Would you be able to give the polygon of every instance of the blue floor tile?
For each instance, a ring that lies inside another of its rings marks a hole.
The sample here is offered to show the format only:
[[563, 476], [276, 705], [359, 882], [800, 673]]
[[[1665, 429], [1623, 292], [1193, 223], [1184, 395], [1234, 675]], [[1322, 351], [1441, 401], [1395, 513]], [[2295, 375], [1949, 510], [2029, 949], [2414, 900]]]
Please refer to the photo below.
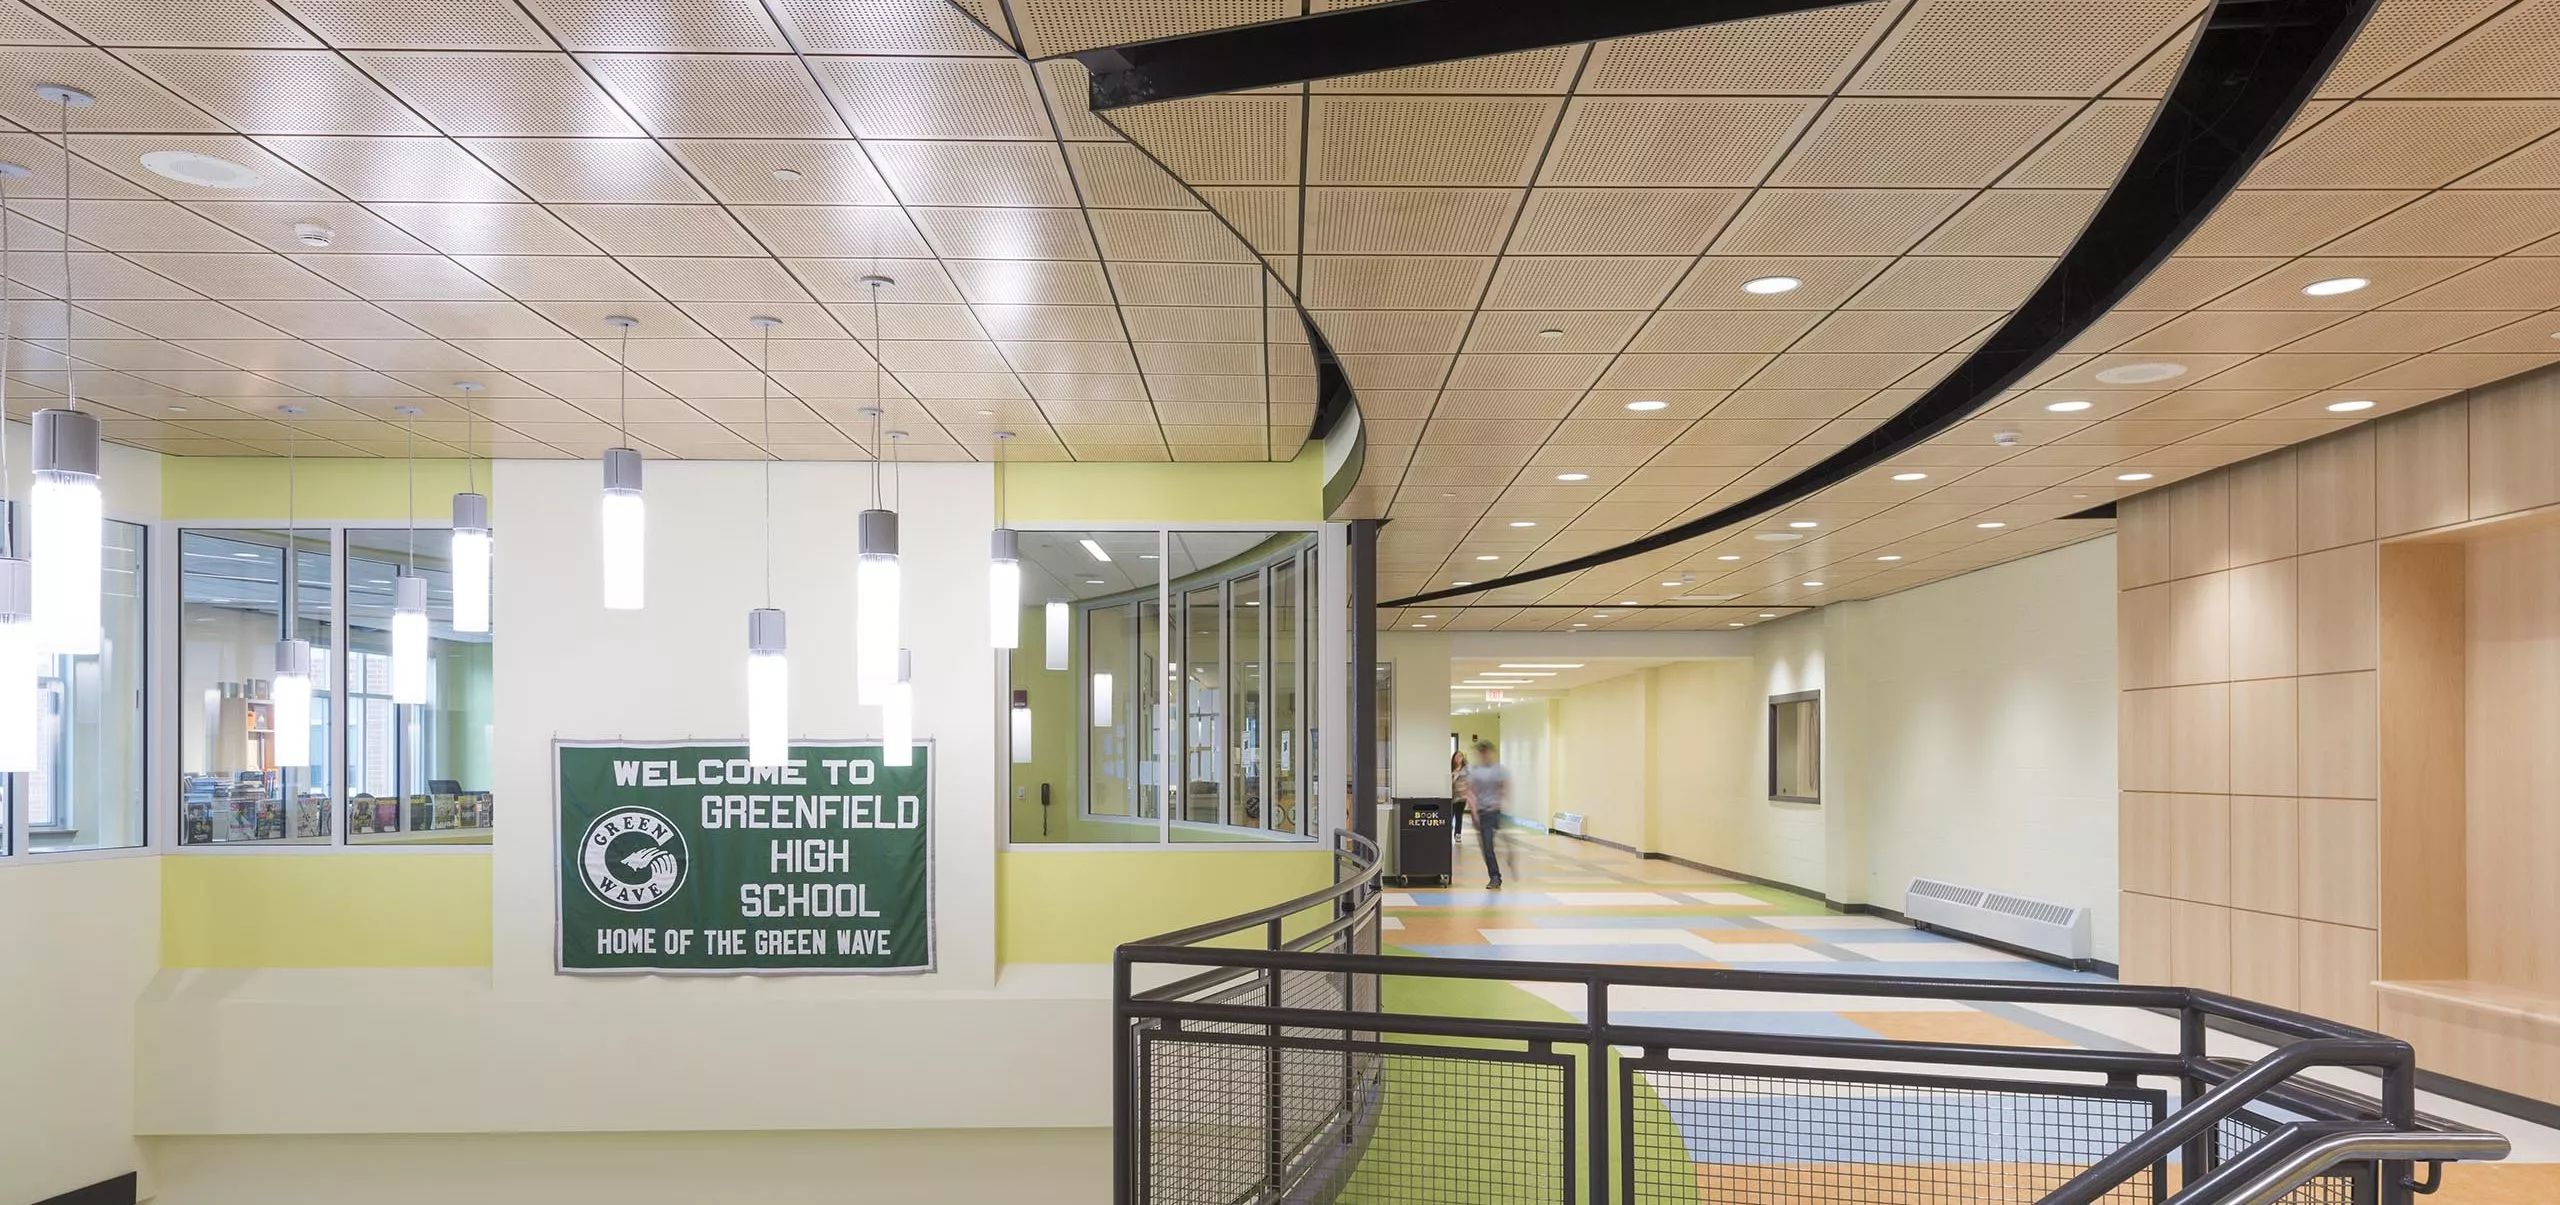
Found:
[[1661, 945], [1441, 945], [1404, 947], [1429, 957], [1487, 959], [1509, 961], [1586, 962], [1597, 963], [1686, 962], [1703, 964], [1709, 961], [1704, 954], [1684, 946], [1665, 944]]

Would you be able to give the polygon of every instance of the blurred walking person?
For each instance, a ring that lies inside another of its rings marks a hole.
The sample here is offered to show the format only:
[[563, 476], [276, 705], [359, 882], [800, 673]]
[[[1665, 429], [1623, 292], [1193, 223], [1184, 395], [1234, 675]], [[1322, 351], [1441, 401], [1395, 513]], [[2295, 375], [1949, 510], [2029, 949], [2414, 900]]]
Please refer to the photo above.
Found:
[[1511, 779], [1509, 769], [1497, 762], [1492, 742], [1479, 740], [1473, 745], [1478, 761], [1466, 771], [1467, 788], [1478, 831], [1479, 841], [1488, 876], [1488, 889], [1499, 889], [1503, 882], [1496, 851], [1496, 835], [1502, 821], [1502, 813], [1510, 797]]

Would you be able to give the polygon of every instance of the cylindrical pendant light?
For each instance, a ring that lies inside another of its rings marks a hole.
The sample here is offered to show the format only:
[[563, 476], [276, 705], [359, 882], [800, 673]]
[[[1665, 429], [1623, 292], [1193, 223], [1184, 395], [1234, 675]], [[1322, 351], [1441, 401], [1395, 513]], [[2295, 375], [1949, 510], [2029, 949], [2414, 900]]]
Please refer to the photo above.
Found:
[[33, 616], [31, 567], [26, 560], [0, 557], [0, 773], [29, 772], [36, 768], [38, 756], [39, 698], [35, 683], [38, 652]]
[[36, 637], [41, 651], [70, 655], [96, 655], [101, 649], [101, 623], [103, 507], [100, 485], [100, 429], [96, 417], [78, 410], [73, 276], [71, 258], [73, 208], [70, 185], [72, 164], [68, 130], [70, 109], [95, 103], [86, 91], [49, 83], [36, 89], [40, 98], [59, 107], [64, 182], [62, 232], [65, 324], [63, 355], [65, 364], [64, 407], [38, 410], [32, 424], [34, 481], [30, 493], [30, 554]]
[[997, 524], [991, 535], [989, 612], [992, 647], [998, 650], [1014, 650], [1020, 645], [1020, 586], [1021, 578], [1018, 549], [1018, 533], [1005, 525], [1005, 515], [1003, 446], [1016, 434], [1010, 431], [993, 432], [995, 442], [995, 504]]
[[637, 319], [613, 314], [604, 321], [620, 331], [619, 372], [619, 433], [623, 445], [607, 449], [602, 456], [603, 477], [601, 550], [603, 570], [603, 603], [608, 610], [638, 610], [644, 608], [646, 517], [642, 491], [642, 455], [627, 444], [628, 340]]
[[748, 698], [748, 761], [755, 767], [779, 767], [787, 761], [789, 736], [789, 676], [786, 649], [786, 616], [780, 609], [760, 608], [749, 611], [747, 676]]
[[1009, 714], [1012, 763], [1025, 764], [1033, 761], [1032, 714], [1027, 690], [1014, 690], [1012, 694]]
[[456, 632], [485, 633], [490, 629], [492, 543], [488, 496], [477, 491], [473, 453], [475, 416], [468, 397], [482, 388], [479, 382], [458, 382], [455, 387], [465, 395], [466, 437], [464, 450], [468, 489], [452, 496], [452, 527], [450, 557], [453, 597], [452, 626]]
[[313, 648], [307, 640], [285, 639], [274, 644], [275, 669], [271, 689], [275, 764], [282, 769], [302, 769], [312, 765]]
[[914, 704], [911, 677], [912, 662], [909, 650], [898, 649], [896, 678], [890, 685], [883, 706], [883, 763], [892, 767], [904, 767], [913, 765], [914, 729]]
[[1113, 676], [1108, 673], [1096, 673], [1091, 676], [1091, 703], [1092, 725], [1097, 728], [1109, 728], [1113, 726]]
[[395, 577], [395, 606], [392, 618], [391, 694], [393, 703], [399, 705], [425, 704], [428, 700], [429, 658], [429, 620], [427, 610], [427, 580], [413, 573], [405, 572]]
[[748, 619], [748, 761], [757, 768], [782, 767], [788, 760], [789, 732], [789, 684], [785, 612], [773, 607], [772, 548], [772, 465], [774, 457], [771, 434], [769, 358], [771, 331], [782, 323], [774, 317], [756, 316], [749, 321], [761, 330], [760, 378], [763, 455], [765, 606], [750, 611]]
[[1051, 598], [1045, 604], [1045, 634], [1046, 638], [1044, 664], [1045, 668], [1052, 671], [1065, 671], [1069, 665], [1070, 606], [1066, 600]]
[[101, 625], [103, 504], [99, 478], [100, 430], [97, 419], [87, 412], [49, 407], [35, 413], [32, 428], [34, 475], [29, 504], [33, 607], [40, 650], [65, 655], [96, 655], [101, 649]]
[[881, 706], [896, 675], [896, 654], [899, 647], [901, 579], [898, 552], [898, 515], [887, 509], [865, 509], [857, 517], [856, 613], [855, 622], [858, 697], [862, 704]]
[[1018, 552], [1018, 533], [1010, 529], [998, 528], [992, 532], [989, 584], [989, 615], [993, 647], [998, 650], [1013, 650], [1019, 645], [1021, 576]]

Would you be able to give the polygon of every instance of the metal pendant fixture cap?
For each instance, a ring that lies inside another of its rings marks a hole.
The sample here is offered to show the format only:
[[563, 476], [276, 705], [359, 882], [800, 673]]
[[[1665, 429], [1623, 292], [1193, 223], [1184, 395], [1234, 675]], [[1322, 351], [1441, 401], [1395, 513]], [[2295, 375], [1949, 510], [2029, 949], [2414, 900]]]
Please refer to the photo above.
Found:
[[617, 447], [607, 449], [602, 456], [605, 489], [634, 492], [642, 491], [643, 457], [636, 449]]
[[403, 573], [395, 578], [395, 610], [423, 612], [427, 609], [427, 580], [423, 577]]
[[897, 662], [896, 681], [903, 683], [908, 683], [912, 681], [912, 657], [911, 650], [904, 648], [898, 649]]
[[35, 472], [74, 473], [95, 477], [99, 475], [101, 459], [101, 429], [97, 417], [89, 412], [58, 408], [47, 408], [35, 412], [32, 425], [31, 458]]
[[859, 512], [857, 524], [857, 555], [880, 555], [895, 556], [899, 553], [898, 515], [895, 511], [879, 509], [867, 509]]
[[308, 640], [292, 639], [277, 641], [274, 646], [275, 673], [279, 677], [295, 675], [309, 677], [313, 670], [313, 647]]
[[992, 530], [990, 543], [991, 559], [999, 561], [1018, 561], [1018, 532], [1008, 528], [997, 528]]
[[485, 495], [473, 492], [462, 492], [452, 495], [452, 527], [457, 530], [487, 530], [490, 526], [489, 498]]
[[18, 558], [0, 558], [0, 620], [27, 620], [33, 617], [32, 587], [33, 583], [31, 561]]
[[750, 653], [785, 653], [787, 637], [785, 611], [773, 608], [758, 608], [750, 611], [748, 617], [748, 644]]

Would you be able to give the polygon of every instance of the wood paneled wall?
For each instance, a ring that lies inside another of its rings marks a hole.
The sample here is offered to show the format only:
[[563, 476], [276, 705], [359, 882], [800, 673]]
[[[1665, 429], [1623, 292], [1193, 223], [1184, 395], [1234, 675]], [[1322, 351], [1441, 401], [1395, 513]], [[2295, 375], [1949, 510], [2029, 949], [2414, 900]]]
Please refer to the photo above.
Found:
[[[2427, 605], [2425, 556], [2450, 557], [2458, 584], [2465, 550], [2389, 541], [2560, 503], [2560, 371], [2547, 370], [2426, 405], [2126, 500], [2119, 509], [2122, 962], [2127, 980], [2180, 982], [2221, 989], [2367, 1026], [2380, 1023], [2375, 982], [2389, 968], [2392, 978], [2461, 978], [2464, 969], [2420, 954], [2443, 937], [2413, 931], [2484, 920], [2548, 932], [2551, 990], [2560, 991], [2559, 899], [2442, 891], [2447, 852], [2466, 849], [2458, 808], [2450, 833], [2413, 834], [2408, 826], [2446, 820], [2441, 783], [2463, 776], [2462, 714], [2484, 723], [2480, 692], [2513, 684], [2465, 686], [2457, 664], [2448, 696], [2440, 672], [2420, 707], [2452, 708], [2456, 744], [2386, 743], [2382, 694], [2389, 666], [2461, 661], [2461, 615], [2451, 645], [2383, 641], [2385, 610]], [[2439, 786], [2434, 802], [2398, 790], [2386, 800], [2386, 763]], [[2547, 627], [2558, 580], [2514, 589], [2537, 600]], [[2560, 835], [2560, 806], [2525, 792], [2553, 832]], [[2554, 758], [2553, 711], [2533, 743]], [[2385, 592], [2384, 557], [2393, 557], [2393, 590]]]

